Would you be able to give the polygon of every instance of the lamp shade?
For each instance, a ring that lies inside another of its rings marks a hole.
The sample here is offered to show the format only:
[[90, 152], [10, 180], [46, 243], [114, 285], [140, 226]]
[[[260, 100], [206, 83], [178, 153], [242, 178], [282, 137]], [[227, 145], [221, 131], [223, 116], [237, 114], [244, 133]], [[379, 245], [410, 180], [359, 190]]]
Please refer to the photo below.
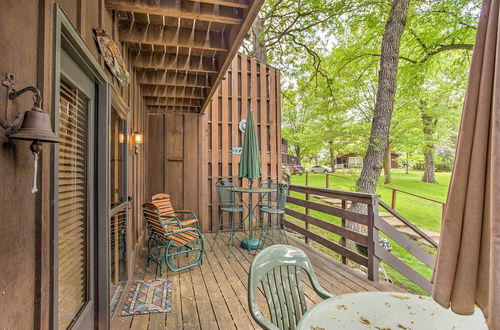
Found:
[[14, 133], [10, 137], [11, 139], [30, 140], [36, 140], [42, 142], [60, 143], [59, 138], [55, 135], [53, 131], [50, 123], [50, 119], [48, 114], [43, 112], [43, 110], [37, 107], [35, 107], [30, 110], [24, 113], [23, 121], [21, 127]]

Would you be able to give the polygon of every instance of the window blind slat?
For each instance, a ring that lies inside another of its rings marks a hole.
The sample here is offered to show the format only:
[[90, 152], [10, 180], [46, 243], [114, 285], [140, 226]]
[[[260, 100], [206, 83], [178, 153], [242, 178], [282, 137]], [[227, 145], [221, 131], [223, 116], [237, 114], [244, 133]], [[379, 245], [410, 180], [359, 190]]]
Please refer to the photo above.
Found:
[[87, 179], [88, 162], [87, 153], [88, 128], [87, 121], [89, 99], [79, 90], [61, 78], [60, 93], [59, 134], [60, 140], [58, 156], [58, 307], [58, 325], [60, 329], [67, 329], [76, 318], [88, 299], [87, 275], [88, 271], [88, 258], [87, 254], [88, 246], [87, 238], [88, 234], [87, 221], [87, 196], [88, 192]]

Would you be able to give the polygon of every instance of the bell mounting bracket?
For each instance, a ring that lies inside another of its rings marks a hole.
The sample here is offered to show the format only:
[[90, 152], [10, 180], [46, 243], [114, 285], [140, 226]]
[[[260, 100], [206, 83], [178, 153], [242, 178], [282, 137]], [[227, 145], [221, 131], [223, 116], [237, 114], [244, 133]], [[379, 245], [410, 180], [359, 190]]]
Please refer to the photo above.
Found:
[[39, 89], [33, 86], [28, 86], [19, 90], [14, 89], [15, 81], [15, 77], [13, 73], [7, 73], [4, 80], [2, 81], [2, 85], [8, 88], [6, 105], [3, 117], [0, 115], [0, 126], [3, 127], [6, 132], [6, 135], [9, 136], [13, 134], [13, 128], [19, 125], [21, 121], [22, 117], [20, 113], [16, 112], [13, 116], [14, 117], [11, 121], [9, 118], [11, 115], [10, 107], [11, 105], [11, 101], [28, 91], [30, 91], [33, 93], [33, 97], [34, 105], [33, 109], [41, 111], [41, 107], [42, 99], [41, 93]]

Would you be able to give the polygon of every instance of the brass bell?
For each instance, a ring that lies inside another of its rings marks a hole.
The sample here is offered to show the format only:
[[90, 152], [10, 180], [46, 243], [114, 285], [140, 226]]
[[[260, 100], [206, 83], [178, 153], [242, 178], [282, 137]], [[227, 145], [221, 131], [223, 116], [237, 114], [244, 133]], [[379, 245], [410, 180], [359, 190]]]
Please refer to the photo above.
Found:
[[54, 133], [51, 126], [50, 121], [49, 115], [40, 108], [35, 106], [30, 110], [26, 111], [24, 114], [23, 121], [21, 127], [14, 133], [9, 137], [12, 139], [31, 140], [34, 141], [46, 142], [59, 143], [60, 141], [58, 137]]

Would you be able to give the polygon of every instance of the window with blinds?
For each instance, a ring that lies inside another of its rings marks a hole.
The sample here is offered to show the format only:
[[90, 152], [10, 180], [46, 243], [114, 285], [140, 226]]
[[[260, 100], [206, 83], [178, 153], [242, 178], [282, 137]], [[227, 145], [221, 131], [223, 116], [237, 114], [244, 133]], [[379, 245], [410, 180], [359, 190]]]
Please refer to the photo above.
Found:
[[59, 134], [60, 140], [58, 158], [58, 283], [58, 329], [67, 329], [78, 315], [82, 308], [88, 300], [88, 250], [87, 205], [88, 193], [87, 182], [88, 154], [88, 118], [89, 98], [83, 94], [80, 90], [61, 77], [60, 89]]

